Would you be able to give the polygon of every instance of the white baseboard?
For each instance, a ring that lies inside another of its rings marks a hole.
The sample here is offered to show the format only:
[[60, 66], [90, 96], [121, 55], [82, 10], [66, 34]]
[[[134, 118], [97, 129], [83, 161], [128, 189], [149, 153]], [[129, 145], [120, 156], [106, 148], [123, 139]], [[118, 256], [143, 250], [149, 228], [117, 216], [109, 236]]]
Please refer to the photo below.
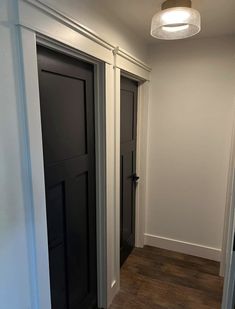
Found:
[[204, 258], [212, 260], [219, 261], [221, 260], [221, 251], [220, 249], [204, 246], [193, 243], [190, 243], [173, 239], [163, 237], [154, 235], [146, 234], [145, 235], [145, 245], [147, 245], [160, 248], [174, 251], [187, 254]]

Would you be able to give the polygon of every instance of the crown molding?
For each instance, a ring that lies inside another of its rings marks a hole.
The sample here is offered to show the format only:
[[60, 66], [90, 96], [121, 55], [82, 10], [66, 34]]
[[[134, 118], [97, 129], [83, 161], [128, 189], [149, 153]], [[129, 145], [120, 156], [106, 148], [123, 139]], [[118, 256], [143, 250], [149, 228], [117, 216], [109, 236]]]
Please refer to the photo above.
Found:
[[78, 21], [59, 10], [50, 5], [44, 3], [43, 1], [39, 0], [22, 0], [25, 2], [39, 9], [48, 15], [52, 16], [54, 18], [67, 26], [72, 29], [76, 31], [95, 42], [109, 50], [113, 50], [115, 47], [115, 45], [111, 43], [107, 40], [96, 33], [87, 27], [78, 22]]
[[50, 16], [61, 23], [73, 30], [108, 50], [112, 52], [115, 57], [117, 55], [146, 71], [151, 73], [151, 68], [146, 64], [123, 49], [110, 42], [106, 39], [87, 27], [78, 22], [77, 20], [68, 15], [51, 5], [46, 4], [43, 0], [21, 0], [28, 4], [33, 6], [47, 15]]
[[149, 72], [151, 72], [151, 68], [146, 64], [126, 51], [118, 46], [113, 50], [113, 54], [116, 55], [118, 55], [124, 58], [134, 64]]

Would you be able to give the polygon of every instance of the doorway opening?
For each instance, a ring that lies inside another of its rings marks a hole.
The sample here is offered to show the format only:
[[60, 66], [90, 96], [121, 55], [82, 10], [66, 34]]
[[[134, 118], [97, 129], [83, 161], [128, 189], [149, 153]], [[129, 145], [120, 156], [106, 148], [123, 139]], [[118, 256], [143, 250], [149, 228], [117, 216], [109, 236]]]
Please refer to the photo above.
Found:
[[[120, 117], [120, 229], [120, 242], [121, 246], [120, 257], [121, 270], [120, 273], [120, 292], [116, 295], [110, 308], [154, 308], [159, 306], [159, 308], [198, 308], [202, 309], [213, 308], [220, 308], [222, 298], [223, 280], [219, 275], [219, 263], [214, 261], [181, 253], [150, 246], [144, 246], [144, 248], [139, 248], [135, 246], [135, 238], [132, 232], [139, 228], [135, 224], [135, 206], [136, 186], [135, 181], [139, 179], [136, 170], [136, 140], [138, 140], [137, 119], [139, 118], [136, 103], [138, 100], [134, 93], [138, 94], [138, 82], [125, 75], [121, 76]], [[140, 179], [138, 187], [142, 185], [142, 179]], [[191, 295], [186, 300], [185, 295]]]
[[139, 83], [121, 75], [120, 115], [120, 263], [122, 266], [135, 246], [135, 226], [136, 190], [137, 182], [139, 178], [136, 173], [136, 159], [137, 137], [137, 106], [138, 84]]

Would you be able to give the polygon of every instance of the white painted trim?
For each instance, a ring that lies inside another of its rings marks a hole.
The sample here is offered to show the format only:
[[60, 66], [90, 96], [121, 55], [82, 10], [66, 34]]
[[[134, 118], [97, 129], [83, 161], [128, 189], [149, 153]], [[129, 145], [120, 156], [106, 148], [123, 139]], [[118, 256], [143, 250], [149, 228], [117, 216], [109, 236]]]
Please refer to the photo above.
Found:
[[128, 76], [132, 78], [133, 80], [144, 81], [149, 81], [150, 79], [150, 72], [144, 69], [140, 66], [126, 58], [119, 54], [115, 54], [115, 67], [121, 70], [122, 70], [123, 73], [126, 72]]
[[[114, 209], [115, 207], [114, 216], [114, 223], [112, 221], [112, 215], [111, 217], [110, 224], [114, 224], [115, 228], [115, 236], [114, 234], [115, 241], [114, 248], [112, 248], [114, 256], [115, 256], [113, 268], [115, 270], [113, 275], [116, 279], [113, 287], [112, 299], [118, 291], [120, 286], [120, 87], [120, 79], [122, 75], [139, 82], [138, 93], [138, 104], [137, 137], [137, 163], [136, 161], [137, 172], [141, 178], [141, 184], [137, 185], [136, 198], [136, 241], [135, 245], [138, 247], [143, 247], [144, 243], [145, 217], [146, 189], [146, 178], [147, 140], [147, 136], [148, 104], [148, 90], [149, 83], [142, 80], [142, 77], [134, 76], [132, 72], [128, 72], [128, 67], [124, 72], [114, 65], [114, 144], [115, 149], [114, 158], [115, 156], [114, 165], [114, 186], [115, 198]], [[110, 126], [109, 131], [112, 129], [111, 124], [113, 121], [110, 117], [110, 111], [109, 116]]]
[[68, 27], [76, 31], [98, 44], [108, 49], [109, 50], [113, 50], [115, 47], [115, 45], [109, 42], [98, 34], [87, 27], [83, 25], [73, 18], [67, 14], [66, 14], [53, 6], [45, 3], [41, 0], [23, 0], [26, 2], [47, 13], [47, 14], [63, 23]]
[[116, 47], [115, 48], [113, 52], [115, 56], [116, 55], [117, 55], [123, 58], [124, 58], [135, 65], [147, 71], [147, 72], [151, 72], [151, 68], [145, 63], [135, 57], [123, 49], [118, 46]]
[[116, 244], [115, 249], [115, 253], [116, 259], [115, 266], [117, 275], [118, 287], [120, 287], [120, 111], [121, 113], [120, 106], [120, 77], [121, 73], [119, 69], [115, 68], [114, 71], [114, 88], [115, 116], [115, 124], [114, 122], [115, 129], [114, 127], [115, 133], [115, 162], [114, 160], [115, 168], [115, 191], [115, 228], [115, 234], [116, 232], [115, 238]]
[[233, 234], [233, 212], [234, 212], [232, 203], [233, 183], [234, 176], [235, 154], [235, 105], [234, 103], [233, 112], [233, 125], [230, 144], [230, 154], [228, 170], [227, 181], [226, 203], [225, 207], [224, 224], [223, 236], [222, 247], [221, 263], [220, 270], [220, 275], [224, 277], [226, 270], [226, 265], [228, 262], [229, 257], [231, 253], [231, 246], [230, 242], [233, 241], [233, 235], [231, 239], [231, 234]]
[[[35, 239], [36, 261], [36, 278], [38, 289], [38, 308], [43, 308], [48, 309], [51, 307], [50, 302], [50, 294], [49, 271], [48, 254], [47, 231], [46, 213], [45, 192], [43, 158], [40, 111], [37, 64], [36, 39], [35, 33], [24, 28], [21, 28], [21, 39], [23, 58], [23, 68], [25, 84], [25, 96], [27, 108], [27, 126], [28, 130], [24, 133], [29, 135], [29, 152], [31, 163], [33, 195], [33, 204]], [[83, 60], [88, 61], [94, 65], [95, 73], [95, 115], [96, 137], [96, 176], [97, 182], [96, 186], [97, 198], [96, 204], [97, 208], [97, 269], [98, 291], [98, 305], [101, 307], [107, 307], [107, 267], [106, 244], [106, 203], [105, 160], [106, 156], [105, 151], [105, 124], [104, 87], [103, 83], [104, 79], [104, 68], [103, 64], [87, 56], [75, 52], [55, 43], [51, 40], [47, 42], [46, 40], [40, 37], [39, 42], [45, 46]]]
[[221, 255], [221, 250], [217, 248], [214, 248], [197, 244], [193, 243], [186, 242], [169, 238], [153, 235], [149, 234], [145, 234], [145, 245], [147, 245], [174, 251], [204, 258], [217, 261], [220, 261]]
[[118, 262], [117, 247], [120, 249], [117, 243], [117, 233], [118, 225], [117, 227], [118, 217], [116, 211], [116, 177], [115, 144], [116, 140], [115, 133], [115, 106], [114, 87], [115, 83], [114, 76], [114, 69], [112, 65], [106, 64], [105, 67], [106, 95], [106, 176], [107, 220], [107, 282], [108, 306], [110, 305], [114, 297], [119, 289], [119, 276], [120, 268], [117, 269]]
[[39, 1], [32, 0], [34, 4], [33, 4], [27, 0], [18, 0], [18, 11], [19, 19], [17, 24], [28, 29], [32, 30], [38, 34], [57, 41], [74, 49], [94, 57], [105, 62], [113, 64], [113, 47], [109, 46], [110, 47], [104, 46], [103, 42], [97, 42], [97, 38], [94, 36], [89, 36], [85, 34], [81, 31], [76, 28], [72, 19], [63, 17], [58, 13], [49, 13], [47, 8], [43, 5], [37, 6], [39, 5], [33, 5]]
[[[126, 71], [135, 75], [144, 80], [149, 80], [149, 73], [151, 72], [151, 68], [145, 63], [139, 59], [129, 53], [125, 50], [111, 42], [99, 34], [80, 23], [72, 17], [56, 8], [53, 5], [44, 3], [42, 0], [20, 0], [24, 3], [35, 8], [39, 11], [59, 22], [61, 24], [65, 25], [66, 29], [71, 29], [72, 31], [76, 31], [78, 37], [75, 42], [79, 42], [80, 47], [79, 45], [78, 49], [84, 51], [83, 46], [85, 37], [90, 40], [90, 41], [111, 52], [113, 52], [114, 56], [117, 56], [117, 60], [116, 64], [118, 68]], [[30, 9], [30, 8], [20, 5], [19, 8], [20, 25], [27, 27], [38, 32], [42, 33], [47, 36], [51, 36], [50, 32], [42, 30], [42, 26], [39, 28], [37, 20], [37, 16], [28, 16], [29, 14], [24, 15], [25, 8]], [[86, 45], [85, 47], [88, 53], [99, 58], [100, 57], [108, 63], [110, 63], [110, 59], [106, 52], [97, 55], [97, 45], [96, 48], [96, 54], [93, 55], [92, 48], [88, 48], [89, 43], [85, 43]], [[65, 38], [59, 37], [57, 33], [54, 33], [52, 37], [60, 42], [61, 38], [65, 44], [67, 41]], [[73, 34], [71, 31], [71, 38]], [[106, 60], [103, 58], [106, 57]]]
[[[140, 248], [144, 246], [145, 219], [146, 203], [147, 161], [147, 142], [148, 120], [149, 87], [149, 81], [143, 81], [140, 77], [132, 75], [132, 72], [122, 71], [115, 66], [115, 70], [117, 73], [116, 78], [118, 78], [118, 84], [116, 84], [116, 133], [116, 177], [116, 191], [120, 195], [120, 124], [120, 75], [121, 75], [138, 82], [137, 115], [137, 136], [136, 159], [136, 172], [140, 179], [137, 185], [136, 190], [136, 200], [135, 207], [136, 205], [135, 218], [135, 246]], [[117, 206], [120, 211], [120, 198], [118, 195], [116, 202]], [[118, 213], [118, 218], [115, 223], [120, 227], [120, 213]], [[120, 230], [118, 232], [120, 235]]]
[[[224, 282], [223, 297], [222, 305], [222, 309], [233, 309], [231, 306], [231, 299], [233, 295], [234, 291], [234, 286], [231, 285], [234, 279], [233, 276], [232, 262], [233, 260], [233, 242], [235, 223], [235, 217], [234, 219], [235, 211], [234, 213], [235, 205], [235, 182], [233, 178], [233, 191], [231, 203], [231, 217], [229, 223], [229, 227], [227, 243], [227, 250], [225, 274]], [[235, 178], [235, 173], [233, 177]]]
[[72, 56], [73, 57], [78, 58], [81, 60], [83, 60], [92, 64], [97, 64], [101, 63], [101, 61], [91, 55], [87, 55], [87, 54], [73, 47], [51, 38], [44, 35], [40, 33], [36, 33], [37, 41], [37, 43], [41, 45], [52, 49], [61, 51]]
[[37, 291], [35, 291], [37, 304], [34, 305], [39, 309], [43, 308], [47, 309], [51, 309], [49, 273], [48, 250], [47, 229], [46, 214], [45, 189], [44, 176], [43, 153], [42, 144], [40, 106], [38, 82], [37, 57], [36, 46], [36, 37], [34, 32], [21, 28], [20, 31], [22, 65], [23, 83], [23, 89], [22, 90], [25, 104], [26, 122], [25, 126], [27, 131], [23, 133], [28, 137], [28, 145], [27, 154], [29, 158], [29, 166], [31, 173], [31, 188], [32, 199], [31, 212], [33, 213], [33, 217], [34, 247], [35, 253], [31, 253], [35, 258], [35, 269], [30, 272], [35, 273], [35, 277], [30, 280], [34, 280], [37, 287]]
[[235, 253], [233, 252], [231, 259], [230, 274], [229, 283], [228, 287], [227, 285], [225, 285], [225, 289], [227, 287], [227, 294], [228, 296], [226, 305], [223, 301], [222, 308], [223, 309], [234, 309], [235, 307], [235, 303], [234, 305], [235, 299], [234, 291], [235, 281]]
[[[133, 75], [133, 72], [128, 71], [129, 67], [124, 71], [120, 71], [116, 65], [115, 70], [120, 72], [121, 75], [138, 82], [137, 115], [137, 136], [136, 159], [136, 172], [140, 179], [136, 189], [136, 196], [135, 229], [135, 246], [140, 248], [144, 246], [145, 218], [146, 207], [147, 199], [146, 191], [147, 187], [147, 145], [148, 123], [148, 115], [149, 93], [149, 81], [145, 80], [140, 76]], [[116, 131], [119, 135], [120, 130], [120, 106], [116, 106], [116, 115], [117, 123], [119, 123], [119, 126], [116, 126]], [[116, 158], [117, 174], [120, 173], [120, 148], [118, 150]], [[120, 83], [117, 87], [116, 95], [118, 104], [120, 105]], [[120, 143], [120, 136], [116, 137], [116, 143]], [[117, 183], [120, 183], [120, 174], [117, 180]], [[119, 193], [120, 188], [116, 186], [116, 189]], [[120, 208], [120, 199], [117, 204]], [[116, 223], [120, 226], [119, 222]]]
[[149, 82], [147, 81], [143, 83], [139, 83], [138, 90], [138, 97], [137, 120], [137, 138], [136, 161], [136, 170], [137, 174], [140, 178], [137, 186], [136, 193], [136, 210], [135, 227], [136, 225], [135, 234], [135, 247], [144, 247], [145, 218], [146, 212], [146, 202], [147, 164], [147, 142], [148, 120], [148, 114], [149, 92]]
[[[107, 216], [106, 193], [106, 124], [105, 101], [105, 91], [104, 87], [105, 77], [105, 64], [96, 62], [94, 66], [94, 72], [95, 76], [94, 81], [95, 97], [94, 95], [95, 113], [95, 121], [96, 161], [96, 214], [97, 236], [97, 284], [98, 304], [99, 308], [107, 308], [107, 253]], [[87, 60], [92, 60], [88, 58]]]
[[224, 226], [222, 248], [221, 264], [220, 273], [224, 278], [224, 284], [222, 305], [222, 309], [231, 309], [231, 302], [230, 298], [232, 297], [232, 289], [231, 284], [233, 279], [232, 268], [233, 246], [233, 242], [235, 226], [235, 180], [234, 182], [235, 176], [235, 105], [234, 103], [233, 112], [234, 117], [233, 124], [231, 142], [230, 160], [229, 161], [227, 184], [226, 203], [224, 221]]
[[233, 242], [235, 226], [235, 217], [234, 219], [235, 213], [235, 180], [234, 182], [235, 176], [235, 171], [233, 167], [233, 169], [232, 190], [230, 204], [229, 217], [227, 217], [228, 221], [227, 241], [226, 245], [225, 260], [226, 264], [225, 265], [225, 272], [224, 285], [223, 294], [222, 309], [233, 309], [229, 305], [231, 300], [230, 299], [232, 295], [233, 291], [233, 287], [231, 285], [233, 279], [232, 276], [232, 266], [233, 246]]

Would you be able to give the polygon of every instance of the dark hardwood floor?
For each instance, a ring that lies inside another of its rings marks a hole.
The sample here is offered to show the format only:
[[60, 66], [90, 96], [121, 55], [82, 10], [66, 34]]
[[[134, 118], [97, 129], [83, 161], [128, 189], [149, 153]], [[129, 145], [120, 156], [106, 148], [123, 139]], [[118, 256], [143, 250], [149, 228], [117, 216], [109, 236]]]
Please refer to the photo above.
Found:
[[219, 275], [219, 263], [212, 261], [166, 250], [145, 246], [143, 249], [135, 248], [121, 269], [121, 289], [109, 309], [164, 309], [220, 309], [222, 296], [223, 280]]

